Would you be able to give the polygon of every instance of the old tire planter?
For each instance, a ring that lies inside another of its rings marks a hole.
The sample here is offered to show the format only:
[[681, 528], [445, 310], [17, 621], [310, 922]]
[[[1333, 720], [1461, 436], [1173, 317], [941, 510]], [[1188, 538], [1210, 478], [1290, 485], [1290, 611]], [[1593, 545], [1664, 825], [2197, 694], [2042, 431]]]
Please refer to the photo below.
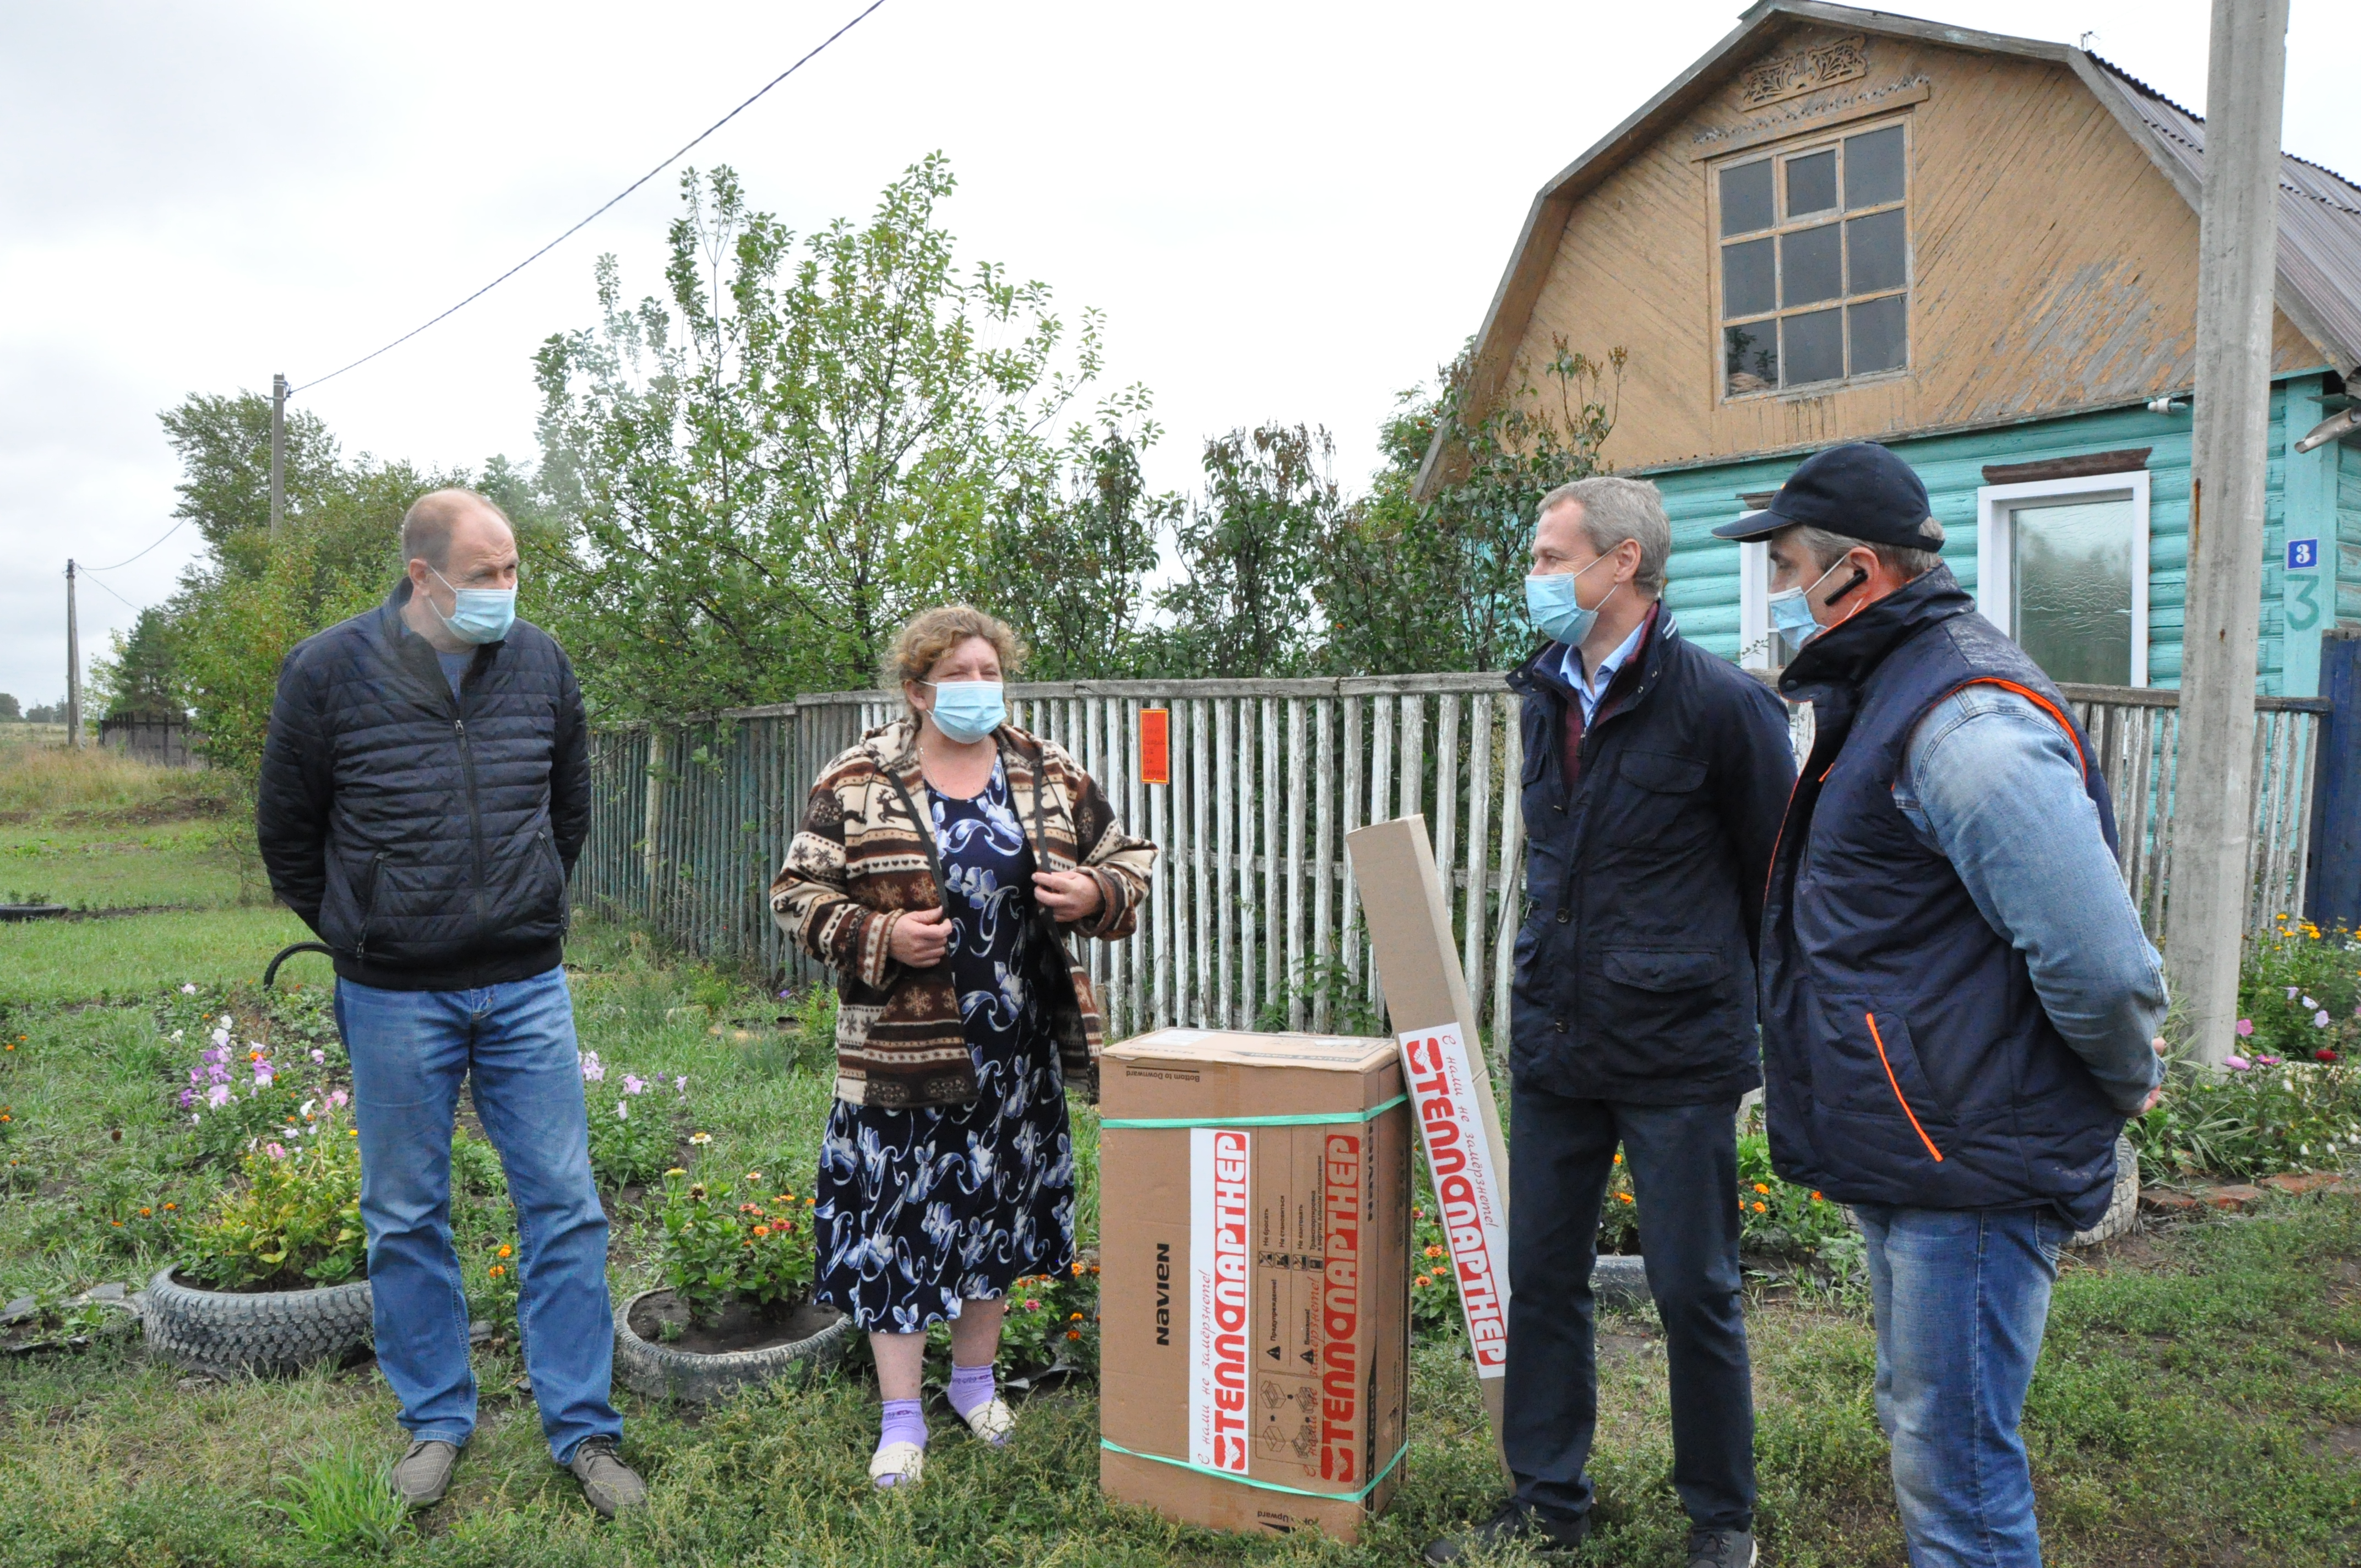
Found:
[[286, 1376], [321, 1363], [336, 1361], [368, 1343], [372, 1336], [372, 1294], [368, 1280], [299, 1291], [244, 1293], [210, 1290], [179, 1282], [168, 1266], [149, 1281], [141, 1312], [148, 1352], [185, 1370], [226, 1378], [243, 1376]]
[[652, 1289], [635, 1294], [617, 1310], [614, 1373], [618, 1381], [643, 1397], [698, 1405], [722, 1401], [742, 1387], [786, 1376], [802, 1380], [839, 1361], [852, 1340], [853, 1318], [842, 1313], [828, 1326], [796, 1342], [755, 1350], [723, 1354], [698, 1354], [643, 1338], [631, 1326], [633, 1311], [644, 1299], [664, 1292]]
[[2067, 1245], [2081, 1247], [2113, 1240], [2131, 1232], [2136, 1224], [2139, 1184], [2137, 1150], [2128, 1136], [2120, 1136], [2115, 1148], [2116, 1177], [2107, 1212], [2095, 1226], [2070, 1236]]

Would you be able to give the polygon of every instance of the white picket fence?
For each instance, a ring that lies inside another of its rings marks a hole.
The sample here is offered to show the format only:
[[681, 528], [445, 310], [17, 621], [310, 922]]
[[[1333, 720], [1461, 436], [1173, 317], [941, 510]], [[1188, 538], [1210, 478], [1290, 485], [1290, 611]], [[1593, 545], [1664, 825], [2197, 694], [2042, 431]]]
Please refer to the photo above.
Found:
[[[1126, 823], [1163, 847], [1137, 935], [1128, 942], [1086, 944], [1115, 1038], [1159, 1026], [1371, 1027], [1382, 1005], [1342, 839], [1367, 823], [1422, 812], [1449, 883], [1462, 961], [1488, 1027], [1507, 1015], [1510, 948], [1521, 914], [1521, 749], [1514, 700], [1499, 674], [1483, 674], [1301, 680], [1226, 680], [1015, 685], [1008, 688], [1014, 723], [1065, 745], [1101, 784]], [[667, 939], [696, 953], [800, 983], [822, 977], [785, 943], [768, 913], [766, 891], [820, 768], [899, 704], [873, 691], [833, 694], [676, 722], [613, 726], [593, 736], [594, 824], [577, 877], [582, 897], [651, 923]], [[2142, 688], [2066, 687], [2115, 794], [2125, 879], [2151, 932], [2161, 933], [2174, 781], [2177, 693]], [[2301, 909], [2322, 702], [2268, 698], [2258, 702], [2248, 929]], [[1170, 783], [1142, 782], [1141, 711], [1159, 707], [1170, 713]], [[1792, 727], [1800, 755], [1809, 748], [1810, 712], [1798, 708]]]

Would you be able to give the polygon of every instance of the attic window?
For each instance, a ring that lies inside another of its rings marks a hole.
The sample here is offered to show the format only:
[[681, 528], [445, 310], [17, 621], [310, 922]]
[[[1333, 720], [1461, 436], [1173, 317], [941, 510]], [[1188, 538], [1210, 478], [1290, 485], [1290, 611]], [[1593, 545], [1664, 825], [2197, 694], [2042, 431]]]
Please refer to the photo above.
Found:
[[1714, 173], [1724, 396], [1735, 398], [1882, 374], [1906, 368], [1909, 254], [1906, 212], [1907, 161], [1906, 124], [1896, 122], [1719, 166]]

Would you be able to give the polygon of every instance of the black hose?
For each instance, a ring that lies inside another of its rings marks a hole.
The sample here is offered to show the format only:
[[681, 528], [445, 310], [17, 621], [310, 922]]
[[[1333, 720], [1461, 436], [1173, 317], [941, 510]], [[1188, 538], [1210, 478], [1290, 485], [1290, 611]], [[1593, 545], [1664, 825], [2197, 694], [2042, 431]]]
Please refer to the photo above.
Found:
[[333, 956], [333, 949], [320, 942], [300, 942], [285, 948], [271, 959], [263, 977], [262, 985], [266, 991], [271, 989], [280, 968], [289, 958], [301, 953], [313, 952]]

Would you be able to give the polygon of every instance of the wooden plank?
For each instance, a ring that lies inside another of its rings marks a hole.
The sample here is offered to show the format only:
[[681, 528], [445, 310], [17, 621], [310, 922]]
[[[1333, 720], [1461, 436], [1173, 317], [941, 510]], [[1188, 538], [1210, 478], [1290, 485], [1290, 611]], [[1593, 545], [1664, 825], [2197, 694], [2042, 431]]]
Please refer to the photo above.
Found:
[[1285, 762], [1288, 778], [1286, 839], [1286, 928], [1289, 1028], [1301, 1030], [1306, 1023], [1305, 917], [1305, 840], [1310, 769], [1306, 765], [1307, 734], [1304, 698], [1288, 698]]
[[1261, 954], [1268, 939], [1259, 915], [1257, 841], [1259, 813], [1254, 808], [1267, 784], [1257, 772], [1258, 745], [1256, 699], [1233, 698], [1236, 712], [1235, 743], [1240, 791], [1237, 798], [1238, 881], [1235, 908], [1240, 924], [1239, 959], [1239, 1004], [1243, 1026], [1252, 1028], [1258, 1013], [1262, 981]]
[[[1395, 757], [1394, 741], [1397, 702], [1394, 697], [1380, 696], [1370, 698], [1372, 727], [1367, 821], [1374, 823], [1389, 819], [1396, 814], [1390, 809]], [[1364, 975], [1364, 998], [1373, 1009], [1378, 1003], [1380, 982], [1373, 963]]]
[[[1462, 971], [1475, 986], [1483, 978], [1489, 873], [1490, 802], [1491, 767], [1494, 745], [1494, 698], [1486, 693], [1472, 698], [1470, 768], [1467, 786], [1469, 817], [1465, 859], [1466, 889], [1464, 897]], [[1489, 999], [1478, 993], [1471, 999], [1481, 1009]], [[1514, 722], [1514, 705], [1506, 705]]]
[[1236, 760], [1235, 752], [1235, 699], [1213, 698], [1214, 727], [1213, 748], [1218, 765], [1215, 795], [1218, 853], [1215, 894], [1217, 908], [1217, 1014], [1224, 1027], [1243, 1028], [1237, 1004], [1236, 901]]
[[1513, 978], [1513, 943], [1521, 922], [1522, 823], [1519, 792], [1522, 768], [1521, 730], [1512, 711], [1504, 728], [1500, 850], [1498, 861], [1500, 904], [1495, 933], [1491, 1049], [1493, 1071], [1502, 1071], [1508, 1060], [1508, 1039], [1511, 1023], [1510, 989]]
[[1281, 765], [1279, 757], [1279, 697], [1258, 698], [1261, 737], [1260, 803], [1262, 807], [1261, 838], [1264, 872], [1262, 895], [1265, 1009], [1280, 1004], [1285, 997], [1281, 938], [1282, 890], [1279, 861], [1281, 844], [1279, 825]]
[[1438, 696], [1437, 739], [1434, 752], [1434, 821], [1433, 851], [1448, 906], [1455, 890], [1457, 809], [1460, 781], [1460, 742], [1461, 696], [1454, 693]]
[[1322, 981], [1316, 992], [1312, 1028], [1323, 1034], [1331, 1028], [1333, 990], [1336, 981], [1333, 905], [1335, 890], [1335, 820], [1334, 698], [1316, 698], [1311, 704], [1315, 740], [1314, 762], [1311, 771], [1315, 795], [1312, 951], [1323, 968]]
[[[1364, 710], [1370, 699], [1354, 696], [1339, 697], [1343, 728], [1341, 829], [1345, 835], [1367, 824], [1362, 810]], [[1341, 942], [1345, 983], [1348, 992], [1363, 975], [1364, 928], [1353, 869], [1347, 855], [1341, 887], [1343, 933]]]
[[1212, 929], [1214, 909], [1210, 885], [1213, 868], [1208, 851], [1209, 841], [1212, 758], [1208, 728], [1208, 699], [1193, 698], [1189, 701], [1192, 905], [1190, 921], [1194, 959], [1191, 1015], [1201, 1027], [1217, 1026], [1220, 1021], [1213, 1010]]
[[1400, 707], [1400, 762], [1399, 778], [1400, 804], [1396, 816], [1423, 814], [1425, 774], [1424, 727], [1425, 708], [1422, 696], [1406, 693], [1398, 698]]

